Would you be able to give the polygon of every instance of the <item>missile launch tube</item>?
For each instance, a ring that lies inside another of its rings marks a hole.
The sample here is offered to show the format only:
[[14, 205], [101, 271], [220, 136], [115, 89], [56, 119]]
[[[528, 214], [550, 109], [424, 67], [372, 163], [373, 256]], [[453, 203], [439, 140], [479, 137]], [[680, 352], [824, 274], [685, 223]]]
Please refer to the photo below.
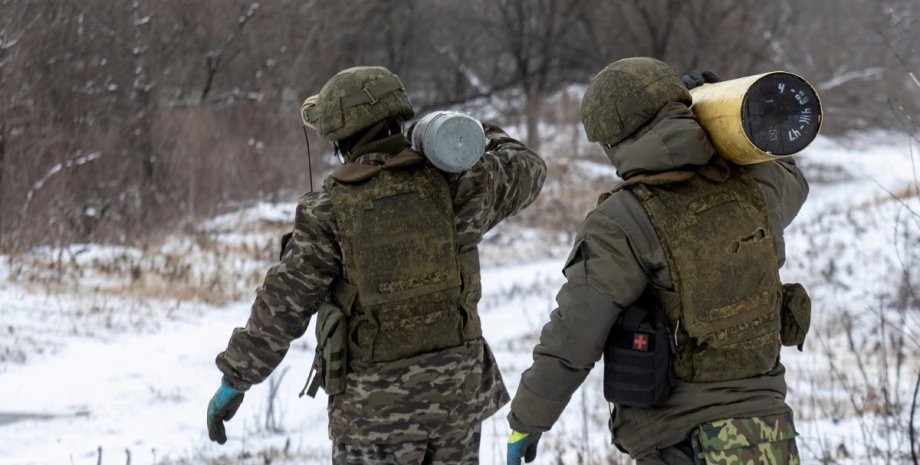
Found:
[[792, 73], [777, 71], [699, 86], [690, 91], [693, 101], [691, 108], [720, 155], [737, 164], [752, 164], [792, 155], [800, 151], [810, 144], [818, 134], [822, 121], [822, 108], [818, 94], [806, 80]]

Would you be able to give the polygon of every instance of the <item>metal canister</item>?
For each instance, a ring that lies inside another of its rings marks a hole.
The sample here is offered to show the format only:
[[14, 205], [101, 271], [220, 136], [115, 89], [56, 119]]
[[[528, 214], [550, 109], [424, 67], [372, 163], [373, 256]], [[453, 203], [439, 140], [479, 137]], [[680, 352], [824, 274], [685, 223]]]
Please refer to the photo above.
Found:
[[738, 164], [752, 164], [792, 155], [807, 147], [817, 137], [822, 121], [822, 106], [817, 92], [804, 78], [782, 70], [700, 86], [690, 91], [693, 101], [692, 110], [720, 155]]
[[426, 115], [419, 120], [412, 131], [411, 138], [413, 148], [419, 152], [424, 154], [434, 166], [445, 172], [458, 173], [469, 169], [481, 158], [487, 142], [481, 123], [471, 116], [455, 111], [436, 111]]

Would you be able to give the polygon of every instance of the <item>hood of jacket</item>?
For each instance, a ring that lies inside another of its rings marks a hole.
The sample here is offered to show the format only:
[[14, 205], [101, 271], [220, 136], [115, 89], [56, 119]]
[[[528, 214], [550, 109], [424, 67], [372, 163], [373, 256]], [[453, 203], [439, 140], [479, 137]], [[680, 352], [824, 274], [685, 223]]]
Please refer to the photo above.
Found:
[[620, 177], [624, 180], [641, 173], [657, 173], [706, 165], [714, 155], [715, 151], [703, 129], [696, 120], [691, 110], [684, 103], [672, 102], [663, 107], [650, 122], [619, 143], [612, 146], [605, 146], [605, 151]]

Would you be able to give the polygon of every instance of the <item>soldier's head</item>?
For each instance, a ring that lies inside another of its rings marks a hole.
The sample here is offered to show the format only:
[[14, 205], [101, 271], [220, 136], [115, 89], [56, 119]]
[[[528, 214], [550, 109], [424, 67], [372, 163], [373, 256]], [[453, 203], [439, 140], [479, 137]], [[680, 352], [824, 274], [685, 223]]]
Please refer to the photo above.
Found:
[[322, 88], [318, 94], [307, 99], [301, 108], [301, 116], [305, 125], [314, 129], [323, 137], [331, 141], [344, 152], [348, 152], [360, 141], [367, 142], [382, 134], [387, 134], [400, 130], [402, 121], [414, 117], [414, 112], [404, 87], [398, 76], [383, 67], [370, 66], [345, 69], [332, 77]]
[[672, 102], [691, 103], [690, 94], [677, 74], [666, 64], [656, 59], [644, 57], [636, 57], [618, 60], [607, 66], [593, 78], [584, 95], [582, 105], [582, 117], [585, 130], [589, 141], [602, 144], [609, 157], [613, 159], [610, 149], [630, 136], [651, 121], [664, 106]]

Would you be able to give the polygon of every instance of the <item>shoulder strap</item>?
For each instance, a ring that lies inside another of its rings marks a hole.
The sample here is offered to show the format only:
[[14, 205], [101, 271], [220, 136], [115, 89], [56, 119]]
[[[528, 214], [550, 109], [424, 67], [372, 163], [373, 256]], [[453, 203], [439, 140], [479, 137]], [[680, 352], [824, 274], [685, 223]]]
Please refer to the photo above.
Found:
[[409, 167], [424, 161], [425, 157], [410, 148], [406, 148], [396, 155], [390, 158], [382, 165], [374, 165], [359, 163], [348, 163], [335, 170], [331, 175], [332, 178], [341, 183], [352, 184], [361, 182], [376, 176], [383, 169], [397, 169]]

